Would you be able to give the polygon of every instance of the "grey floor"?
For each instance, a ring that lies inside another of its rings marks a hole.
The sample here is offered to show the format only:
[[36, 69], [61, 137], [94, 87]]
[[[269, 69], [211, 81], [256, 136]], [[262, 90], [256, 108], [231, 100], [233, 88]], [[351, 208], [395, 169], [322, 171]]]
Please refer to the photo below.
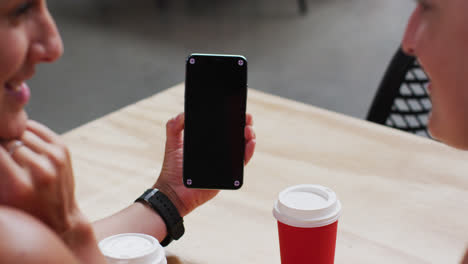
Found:
[[389, 60], [399, 44], [408, 17], [414, 5], [414, 0], [309, 0], [309, 13], [305, 16], [299, 15], [296, 0], [172, 0], [163, 8], [157, 7], [152, 0], [48, 0], [50, 9], [57, 22], [65, 44], [65, 55], [55, 64], [40, 66], [35, 77], [29, 83], [32, 89], [32, 100], [27, 109], [31, 117], [44, 123], [61, 133], [158, 92], [183, 81], [185, 57], [192, 52], [244, 54], [249, 62], [249, 86], [254, 88], [360, 118], [364, 118], [377, 86]]

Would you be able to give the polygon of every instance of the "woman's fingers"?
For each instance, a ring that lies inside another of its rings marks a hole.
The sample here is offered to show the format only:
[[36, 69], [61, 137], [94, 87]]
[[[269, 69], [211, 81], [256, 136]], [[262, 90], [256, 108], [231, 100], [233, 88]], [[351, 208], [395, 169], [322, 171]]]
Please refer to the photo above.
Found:
[[12, 158], [7, 150], [6, 151], [7, 146], [3, 143], [0, 147], [0, 204], [6, 205], [13, 206], [20, 203], [30, 195], [33, 189], [33, 183], [31, 178], [25, 169], [24, 169]]
[[245, 148], [245, 166], [250, 161], [255, 151], [256, 144], [256, 140], [255, 139], [251, 139], [253, 140], [248, 141]]
[[0, 148], [0, 175], [2, 175], [2, 177], [0, 177], [0, 183], [5, 177], [9, 176], [14, 175], [16, 169], [12, 166], [15, 165], [8, 152], [6, 146], [2, 145]]
[[[73, 222], [80, 221], [76, 217], [78, 211], [74, 197], [74, 188], [73, 173], [70, 156], [68, 149], [62, 142], [61, 138], [45, 126], [33, 121], [28, 121], [27, 129], [21, 139], [23, 143], [19, 144], [15, 141], [6, 142], [0, 153], [0, 203], [21, 209], [38, 218], [60, 235], [74, 225]], [[9, 177], [3, 177], [4, 171], [9, 171]]]
[[253, 116], [251, 114], [247, 113], [246, 116], [246, 126], [253, 126]]
[[[60, 143], [58, 146], [48, 143], [44, 141], [37, 135], [32, 132], [27, 130], [23, 135], [22, 140], [25, 146], [29, 148], [36, 153], [44, 155], [48, 157], [56, 163], [61, 164], [60, 160], [64, 159], [66, 158], [61, 156], [66, 156], [66, 153], [61, 153]], [[67, 152], [64, 146], [62, 152]]]
[[185, 122], [185, 117], [184, 113], [181, 113], [167, 122], [166, 127], [166, 154], [183, 148], [183, 141], [182, 132], [184, 128]]
[[47, 156], [59, 170], [62, 168], [67, 166], [70, 161], [70, 155], [68, 149], [64, 143], [63, 145], [61, 138], [51, 130], [45, 126], [37, 122], [30, 120], [28, 123], [27, 131], [24, 134], [25, 139], [25, 143], [40, 154]]
[[180, 113], [180, 114], [168, 121], [166, 125], [166, 130], [167, 136], [171, 136], [178, 135], [181, 133], [184, 128], [185, 120], [185, 115], [184, 113]]
[[176, 133], [180, 133], [184, 129], [185, 123], [185, 113], [180, 113], [175, 119], [175, 125], [174, 129]]
[[[32, 176], [30, 181], [37, 183], [46, 183], [51, 181], [55, 177], [56, 173], [55, 168], [48, 158], [40, 153], [37, 153], [29, 148], [25, 143], [23, 146], [17, 147], [15, 151], [11, 154], [11, 158], [21, 167], [27, 171], [31, 172]], [[18, 141], [14, 141], [7, 144], [7, 147], [13, 147]]]
[[245, 137], [246, 146], [245, 147], [245, 166], [250, 161], [255, 151], [256, 143], [256, 134], [253, 127], [253, 117], [252, 115], [247, 113], [246, 116], [246, 124], [244, 133]]
[[28, 131], [25, 131], [22, 138], [21, 139], [25, 146], [29, 148], [33, 151], [40, 154], [48, 154], [54, 152], [54, 148], [51, 144], [46, 142], [38, 136], [32, 132], [27, 130]]
[[58, 135], [57, 135], [51, 130], [45, 126], [37, 122], [32, 120], [28, 120], [27, 125], [27, 129], [36, 135], [44, 141], [54, 144], [55, 143], [60, 142], [59, 137]]
[[246, 142], [247, 141], [254, 139], [256, 139], [256, 135], [253, 127], [251, 126], [246, 126], [245, 129], [244, 134]]
[[7, 186], [3, 183], [6, 181], [10, 181], [12, 178], [19, 177], [23, 174], [21, 170], [21, 167], [15, 162], [11, 156], [8, 151], [8, 145], [3, 143], [1, 147], [0, 145], [0, 185], [3, 186]]
[[34, 158], [30, 158], [30, 156], [37, 156], [31, 150], [27, 149], [27, 148], [22, 141], [16, 140], [12, 140], [14, 141], [11, 141], [6, 144], [6, 148], [8, 151], [10, 156], [14, 161], [17, 164], [21, 167], [26, 167], [28, 162], [27, 161]]

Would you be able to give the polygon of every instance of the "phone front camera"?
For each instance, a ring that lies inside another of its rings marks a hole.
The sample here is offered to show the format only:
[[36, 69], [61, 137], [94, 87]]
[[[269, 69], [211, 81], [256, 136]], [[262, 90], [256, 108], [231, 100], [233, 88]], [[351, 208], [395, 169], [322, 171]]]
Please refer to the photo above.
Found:
[[239, 60], [238, 63], [239, 66], [243, 66], [244, 65], [244, 61], [243, 60]]
[[194, 63], [195, 65], [195, 58], [190, 58], [189, 63], [193, 65]]

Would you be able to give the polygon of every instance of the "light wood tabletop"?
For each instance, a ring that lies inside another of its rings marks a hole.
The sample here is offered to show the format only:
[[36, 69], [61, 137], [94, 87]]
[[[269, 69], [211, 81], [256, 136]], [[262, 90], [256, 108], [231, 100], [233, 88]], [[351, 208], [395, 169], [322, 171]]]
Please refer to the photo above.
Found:
[[[279, 248], [276, 222], [272, 214], [273, 204], [279, 192], [289, 186], [306, 183], [323, 185], [332, 188], [337, 194], [343, 205], [343, 214], [339, 221], [336, 255], [336, 263], [459, 263], [468, 244], [468, 154], [448, 147], [436, 142], [300, 103], [249, 89], [247, 111], [253, 114], [258, 147], [252, 161], [246, 168], [243, 189], [236, 191], [223, 191], [214, 199], [185, 217], [186, 234], [168, 247], [169, 263], [280, 263]], [[131, 204], [135, 198], [155, 182], [162, 164], [164, 150], [166, 121], [183, 111], [184, 89], [182, 84], [66, 133], [64, 139], [71, 149], [76, 180], [78, 200], [84, 212], [93, 220], [109, 215]]]

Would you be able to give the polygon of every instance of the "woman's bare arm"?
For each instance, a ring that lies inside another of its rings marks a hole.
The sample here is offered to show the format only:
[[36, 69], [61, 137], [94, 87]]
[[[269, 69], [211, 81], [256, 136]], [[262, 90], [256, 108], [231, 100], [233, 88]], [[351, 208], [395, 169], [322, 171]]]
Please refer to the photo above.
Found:
[[167, 230], [164, 222], [160, 216], [147, 206], [140, 203], [136, 203], [111, 216], [95, 222], [93, 225], [97, 240], [99, 241], [109, 236], [121, 233], [142, 233], [150, 235], [161, 241], [167, 236]]
[[82, 254], [85, 254], [80, 257], [74, 254], [55, 233], [35, 218], [23, 212], [16, 209], [0, 206], [0, 263], [7, 264], [14, 264], [18, 263], [27, 264], [32, 263], [64, 264], [62, 263], [73, 264], [85, 263], [94, 264], [106, 264], [105, 260], [99, 252], [92, 248], [92, 242], [86, 243], [91, 248], [81, 248]]

